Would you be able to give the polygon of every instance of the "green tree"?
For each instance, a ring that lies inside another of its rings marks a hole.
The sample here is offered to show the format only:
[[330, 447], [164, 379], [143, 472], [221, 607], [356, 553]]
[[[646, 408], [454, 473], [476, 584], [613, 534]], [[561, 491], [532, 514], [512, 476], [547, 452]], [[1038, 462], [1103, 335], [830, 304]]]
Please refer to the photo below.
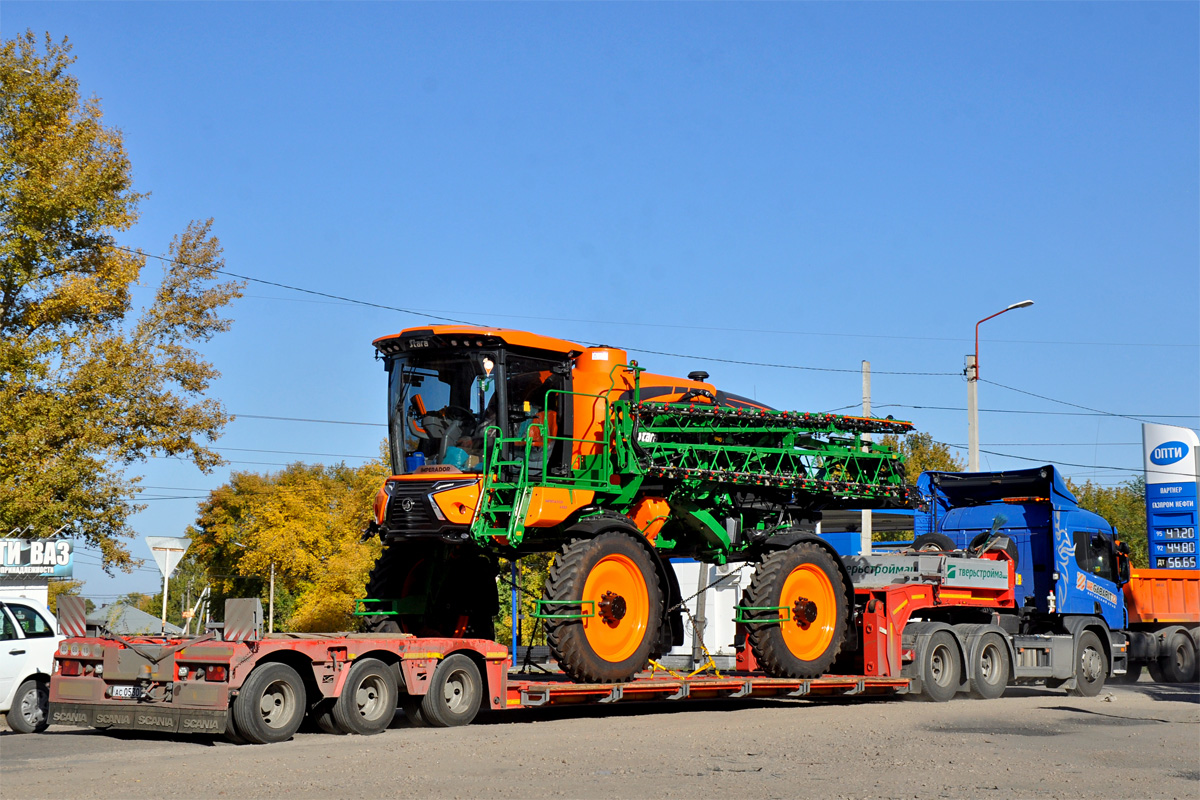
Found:
[[[52, 613], [58, 615], [57, 602], [59, 597], [66, 596], [79, 596], [83, 585], [81, 580], [63, 579], [51, 579], [48, 584], [48, 600], [47, 607]], [[95, 604], [90, 600], [85, 600], [85, 610], [89, 613], [95, 608]]]
[[222, 461], [209, 447], [229, 419], [220, 403], [203, 395], [218, 372], [192, 347], [229, 327], [219, 311], [240, 294], [240, 284], [215, 282], [224, 261], [210, 222], [192, 223], [172, 242], [171, 255], [152, 301], [135, 313], [130, 290], [140, 280], [146, 258], [118, 246], [113, 234], [128, 230], [137, 219], [141, 195], [132, 189], [131, 168], [119, 130], [104, 126], [98, 99], [82, 100], [77, 80], [67, 71], [74, 59], [67, 41], [39, 40], [29, 32], [0, 44], [0, 530], [20, 529], [42, 537], [64, 529], [100, 548], [106, 568], [128, 568], [134, 561], [123, 540], [132, 535], [127, 520], [141, 507], [129, 501], [139, 493], [138, 479], [124, 474], [127, 467], [152, 455], [181, 456], [206, 472]]
[[1081, 484], [1077, 484], [1068, 479], [1066, 483], [1081, 507], [1100, 515], [1117, 528], [1120, 540], [1130, 546], [1132, 566], [1136, 568], [1146, 568], [1149, 564], [1149, 553], [1146, 523], [1145, 498], [1145, 481], [1143, 476], [1135, 476], [1117, 486], [1103, 486], [1088, 480]]
[[907, 482], [914, 485], [923, 471], [939, 471], [956, 472], [963, 471], [967, 465], [962, 459], [954, 455], [948, 446], [934, 440], [929, 433], [912, 432], [905, 435], [902, 439], [894, 435], [886, 435], [880, 438], [880, 443], [900, 451], [905, 457], [905, 473]]
[[361, 536], [370, 519], [373, 497], [388, 473], [383, 463], [371, 463], [358, 467], [295, 464], [277, 473], [265, 475], [237, 471], [203, 503], [195, 526], [189, 530], [197, 561], [205, 565], [213, 588], [214, 612], [220, 613], [222, 597], [259, 596], [267, 603], [268, 576], [274, 563], [276, 579], [276, 630], [324, 631], [345, 630], [354, 626], [353, 600], [363, 597], [367, 578], [381, 548], [378, 540], [363, 542]]

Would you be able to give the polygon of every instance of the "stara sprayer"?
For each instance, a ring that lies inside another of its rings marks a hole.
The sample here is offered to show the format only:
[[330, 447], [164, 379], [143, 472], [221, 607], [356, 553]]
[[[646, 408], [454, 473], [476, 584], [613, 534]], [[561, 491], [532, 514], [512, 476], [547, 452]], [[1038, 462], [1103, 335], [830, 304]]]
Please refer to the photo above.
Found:
[[650, 374], [618, 348], [592, 347], [524, 332], [459, 326], [412, 328], [374, 341], [388, 375], [388, 411], [391, 472], [377, 496], [371, 529], [385, 544], [358, 609], [370, 631], [492, 638], [500, 560], [553, 551], [555, 555], [538, 609], [553, 656], [572, 679], [583, 682], [623, 682], [683, 639], [682, 597], [669, 558], [686, 557], [709, 563], [748, 562], [755, 574], [736, 611], [760, 666], [775, 676], [801, 678], [823, 674], [849, 641], [852, 585], [836, 552], [813, 531], [823, 509], [907, 507], [902, 457], [864, 434], [908, 432], [911, 423], [886, 419], [781, 411], [715, 388], [703, 371], [681, 378]]

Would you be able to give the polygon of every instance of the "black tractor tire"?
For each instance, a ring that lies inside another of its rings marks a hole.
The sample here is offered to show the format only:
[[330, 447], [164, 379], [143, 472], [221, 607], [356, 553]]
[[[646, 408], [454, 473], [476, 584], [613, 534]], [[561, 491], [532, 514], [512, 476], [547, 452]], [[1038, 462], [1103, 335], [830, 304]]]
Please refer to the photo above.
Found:
[[913, 551], [928, 552], [950, 552], [956, 549], [954, 541], [949, 537], [944, 534], [934, 532], [923, 534], [915, 538], [909, 549]]
[[49, 682], [35, 678], [30, 678], [21, 683], [13, 697], [12, 705], [6, 716], [6, 720], [11, 730], [16, 733], [40, 733], [49, 726]]
[[[365, 590], [366, 598], [384, 600], [401, 599], [407, 578], [416, 566], [433, 551], [428, 545], [397, 542], [385, 546], [371, 571]], [[407, 632], [415, 624], [415, 620], [391, 615], [373, 615], [364, 617], [364, 627], [370, 633], [396, 633]]]
[[932, 633], [920, 656], [923, 660], [921, 699], [930, 702], [946, 702], [954, 698], [960, 684], [962, 672], [962, 665], [959, 648], [952, 634], [944, 630]]
[[1011, 672], [1008, 648], [998, 633], [985, 633], [976, 645], [972, 657], [970, 684], [970, 697], [977, 699], [995, 699], [1002, 696], [1007, 686]]
[[[495, 588], [496, 564], [469, 544], [458, 545], [447, 551], [439, 544], [400, 541], [387, 545], [372, 570], [366, 589], [366, 597], [379, 600], [399, 600], [415, 592], [424, 593], [429, 583], [433, 596], [427, 597], [423, 614], [386, 615], [382, 614], [363, 617], [365, 630], [375, 633], [409, 633], [420, 636], [495, 639], [494, 617], [499, 607]], [[429, 580], [428, 570], [445, 570], [449, 581]]]
[[430, 678], [429, 692], [423, 698], [420, 705], [420, 715], [424, 723], [432, 727], [455, 727], [469, 724], [478, 714], [484, 695], [484, 687], [482, 677], [477, 666], [468, 656], [461, 654], [452, 654], [441, 661]]
[[[609, 683], [628, 680], [648, 665], [652, 650], [659, 640], [663, 617], [663, 588], [650, 554], [632, 535], [619, 531], [607, 531], [591, 539], [576, 539], [563, 546], [552, 563], [544, 589], [543, 599], [559, 602], [543, 605], [550, 614], [590, 614], [583, 619], [545, 619], [545, 628], [550, 651], [564, 672], [576, 682]], [[585, 589], [599, 596], [592, 598], [585, 597]], [[597, 577], [589, 587], [589, 579], [594, 573]]]
[[294, 669], [283, 663], [267, 663], [256, 667], [243, 685], [233, 703], [233, 711], [237, 733], [252, 744], [266, 744], [286, 741], [296, 733], [304, 719], [306, 706], [304, 683]]
[[1108, 670], [1108, 661], [1098, 636], [1093, 631], [1084, 631], [1077, 640], [1074, 660], [1076, 684], [1075, 688], [1068, 689], [1068, 693], [1074, 696], [1089, 697], [1096, 696], [1101, 691], [1107, 678]]
[[332, 715], [337, 727], [344, 732], [362, 735], [374, 735], [386, 730], [394, 718], [398, 703], [398, 691], [395, 669], [373, 657], [355, 661], [351, 666], [341, 692], [332, 709]]
[[1196, 668], [1197, 654], [1193, 640], [1186, 632], [1176, 631], [1167, 642], [1166, 654], [1160, 657], [1156, 664], [1152, 666], [1152, 673], [1157, 673], [1156, 680], [1171, 683], [1183, 683], [1192, 681]]
[[[760, 563], [742, 599], [742, 606], [780, 610], [746, 612], [765, 621], [747, 623], [748, 640], [759, 665], [771, 676], [791, 678], [813, 678], [825, 673], [840, 653], [847, 631], [847, 603], [845, 582], [833, 557], [818, 544], [800, 543], [785, 550], [774, 552]], [[798, 594], [799, 590], [814, 595]]]
[[1137, 683], [1140, 678], [1143, 671], [1143, 665], [1140, 663], [1134, 664], [1129, 664], [1125, 673], [1120, 675], [1113, 675], [1110, 679], [1112, 683], [1117, 684], [1131, 685]]

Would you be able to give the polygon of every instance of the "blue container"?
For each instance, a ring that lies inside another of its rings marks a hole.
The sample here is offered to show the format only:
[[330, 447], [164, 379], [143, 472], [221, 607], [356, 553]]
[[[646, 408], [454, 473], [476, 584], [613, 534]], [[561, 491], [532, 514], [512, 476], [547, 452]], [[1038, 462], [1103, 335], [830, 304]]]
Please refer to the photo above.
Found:
[[406, 472], [410, 473], [414, 472], [420, 467], [426, 464], [425, 456], [422, 452], [418, 451], [407, 457], [406, 456], [405, 463]]

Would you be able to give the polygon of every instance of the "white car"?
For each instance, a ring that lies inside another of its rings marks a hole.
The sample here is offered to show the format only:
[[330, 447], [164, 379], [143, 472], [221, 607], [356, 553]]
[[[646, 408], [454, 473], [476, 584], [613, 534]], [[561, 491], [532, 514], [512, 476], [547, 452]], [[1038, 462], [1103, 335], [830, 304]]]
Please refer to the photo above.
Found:
[[56, 619], [45, 606], [24, 598], [0, 600], [0, 713], [6, 713], [8, 726], [15, 732], [25, 733], [40, 732], [48, 726], [48, 702], [50, 677], [54, 668], [54, 654], [64, 637], [60, 634]]

